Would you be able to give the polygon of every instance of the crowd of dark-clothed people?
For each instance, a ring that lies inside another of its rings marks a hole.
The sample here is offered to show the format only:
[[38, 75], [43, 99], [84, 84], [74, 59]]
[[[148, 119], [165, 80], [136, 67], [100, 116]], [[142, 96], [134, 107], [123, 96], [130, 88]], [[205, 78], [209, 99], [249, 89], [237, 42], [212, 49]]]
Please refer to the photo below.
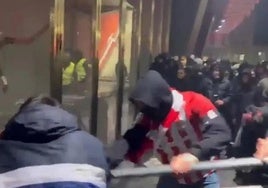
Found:
[[[258, 62], [253, 64], [246, 61], [238, 63], [224, 59], [220, 60], [207, 58], [203, 60], [192, 55], [190, 56], [172, 57], [165, 53], [156, 56], [149, 69], [158, 71], [166, 80], [170, 86], [182, 92], [189, 91], [193, 91], [201, 94], [205, 96], [216, 106], [218, 110], [225, 119], [232, 133], [232, 141], [230, 144], [230, 152], [228, 152], [229, 157], [252, 157], [256, 151], [256, 143], [263, 142], [267, 136], [268, 124], [268, 61]], [[266, 177], [267, 169], [263, 170], [254, 170], [249, 172], [237, 171], [237, 175], [235, 179], [238, 183], [248, 185], [253, 183], [268, 184], [268, 180]]]
[[260, 105], [261, 101], [257, 101], [260, 99], [256, 94], [258, 82], [264, 78], [268, 77], [268, 71], [267, 66], [268, 62], [262, 62], [255, 65], [250, 64], [247, 62], [238, 63], [225, 60], [220, 60], [208, 59], [204, 61], [199, 58], [194, 58], [183, 56], [180, 59], [176, 57], [171, 57], [166, 54], [160, 54], [151, 65], [149, 69], [158, 71], [166, 80], [170, 86], [182, 92], [187, 91], [193, 91], [201, 94], [209, 98], [222, 114], [230, 125], [233, 131], [234, 137], [238, 129], [242, 115], [247, 109], [247, 107], [253, 104]]

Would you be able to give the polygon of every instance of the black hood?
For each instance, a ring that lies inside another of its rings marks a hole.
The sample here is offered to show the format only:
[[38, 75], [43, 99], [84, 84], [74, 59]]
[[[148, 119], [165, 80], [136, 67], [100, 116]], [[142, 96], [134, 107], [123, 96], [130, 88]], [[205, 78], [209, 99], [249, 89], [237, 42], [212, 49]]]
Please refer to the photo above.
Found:
[[[228, 70], [222, 66], [221, 67], [218, 63], [214, 63], [210, 68], [210, 76], [211, 80], [215, 82], [220, 81], [221, 81], [225, 78], [224, 77], [225, 70]], [[215, 78], [213, 75], [214, 70], [215, 71], [219, 71], [219, 78]]]
[[142, 110], [143, 113], [149, 116], [154, 120], [161, 121], [163, 121], [166, 116], [168, 113], [172, 105], [172, 95], [170, 90], [170, 86], [167, 83], [161, 76], [158, 72], [154, 71], [148, 71], [146, 75], [141, 79], [138, 82], [135, 87], [130, 96], [130, 100], [133, 102], [134, 101], [139, 101], [145, 104], [146, 105], [145, 109]]
[[62, 109], [58, 107], [33, 102], [28, 105], [20, 110], [8, 123], [4, 131], [4, 139], [9, 140], [26, 142], [31, 143], [44, 143], [49, 142], [71, 132], [78, 130], [77, 121], [75, 117]]

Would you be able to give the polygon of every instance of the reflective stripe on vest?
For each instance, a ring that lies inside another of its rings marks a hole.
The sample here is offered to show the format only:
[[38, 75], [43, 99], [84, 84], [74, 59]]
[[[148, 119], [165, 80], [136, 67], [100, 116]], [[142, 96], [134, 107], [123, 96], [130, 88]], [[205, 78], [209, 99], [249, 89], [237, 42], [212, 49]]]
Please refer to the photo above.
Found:
[[86, 69], [85, 71], [84, 65], [86, 61], [86, 60], [87, 59], [83, 58], [79, 60], [76, 66], [77, 80], [78, 82], [83, 81], [86, 77]]
[[72, 62], [70, 62], [69, 66], [64, 69], [63, 68], [62, 81], [64, 83], [61, 83], [65, 86], [69, 85], [71, 84], [73, 80], [73, 76], [75, 68], [75, 64]]

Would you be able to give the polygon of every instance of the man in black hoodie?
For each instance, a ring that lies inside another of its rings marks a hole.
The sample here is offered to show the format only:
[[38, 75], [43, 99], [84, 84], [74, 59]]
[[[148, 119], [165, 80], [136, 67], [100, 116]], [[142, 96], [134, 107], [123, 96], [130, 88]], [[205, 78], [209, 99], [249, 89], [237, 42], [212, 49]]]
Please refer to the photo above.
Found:
[[230, 112], [231, 90], [231, 84], [229, 80], [224, 77], [224, 67], [222, 67], [217, 63], [213, 65], [212, 66], [210, 72], [210, 80], [208, 89], [209, 97], [212, 103], [216, 106], [218, 110], [223, 116], [232, 130], [234, 132], [232, 124], [232, 113]]
[[[230, 132], [224, 120], [217, 111], [214, 105], [208, 99], [201, 95], [193, 92], [188, 92], [182, 93], [170, 88], [160, 74], [154, 71], [149, 71], [137, 84], [130, 97], [130, 101], [137, 107], [140, 113], [135, 123], [133, 128], [129, 129], [123, 136], [121, 143], [121, 156], [137, 164], [144, 164], [152, 152], [162, 164], [170, 164], [173, 171], [177, 176], [165, 176], [161, 177], [158, 186], [159, 188], [166, 187], [170, 188], [187, 187], [204, 187], [208, 186], [218, 188], [219, 184], [217, 176], [214, 171], [206, 172], [191, 172], [191, 166], [201, 160], [208, 160], [219, 154], [226, 146], [230, 139]], [[117, 157], [119, 153], [117, 149]]]
[[254, 79], [251, 74], [252, 70], [249, 68], [243, 68], [245, 69], [241, 70], [238, 77], [236, 77], [232, 84], [232, 93], [231, 97], [232, 97], [231, 101], [234, 113], [233, 116], [235, 120], [234, 129], [235, 136], [241, 125], [241, 121], [243, 113], [247, 112], [247, 107], [253, 104], [257, 104], [259, 99], [255, 96], [256, 86]]

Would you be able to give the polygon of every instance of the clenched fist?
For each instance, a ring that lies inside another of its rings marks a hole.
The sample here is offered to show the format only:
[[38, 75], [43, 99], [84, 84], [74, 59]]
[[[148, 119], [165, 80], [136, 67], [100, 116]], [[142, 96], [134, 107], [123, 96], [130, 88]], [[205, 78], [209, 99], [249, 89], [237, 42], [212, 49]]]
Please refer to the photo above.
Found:
[[256, 147], [256, 153], [254, 154], [254, 158], [255, 157], [262, 160], [266, 158], [268, 158], [268, 138], [263, 139], [259, 138], [261, 139], [258, 139]]
[[199, 162], [198, 158], [197, 158], [193, 155], [189, 153], [185, 153], [177, 156], [173, 157], [170, 164], [171, 168], [175, 174], [180, 174], [189, 173], [187, 172], [191, 171], [193, 165]]

